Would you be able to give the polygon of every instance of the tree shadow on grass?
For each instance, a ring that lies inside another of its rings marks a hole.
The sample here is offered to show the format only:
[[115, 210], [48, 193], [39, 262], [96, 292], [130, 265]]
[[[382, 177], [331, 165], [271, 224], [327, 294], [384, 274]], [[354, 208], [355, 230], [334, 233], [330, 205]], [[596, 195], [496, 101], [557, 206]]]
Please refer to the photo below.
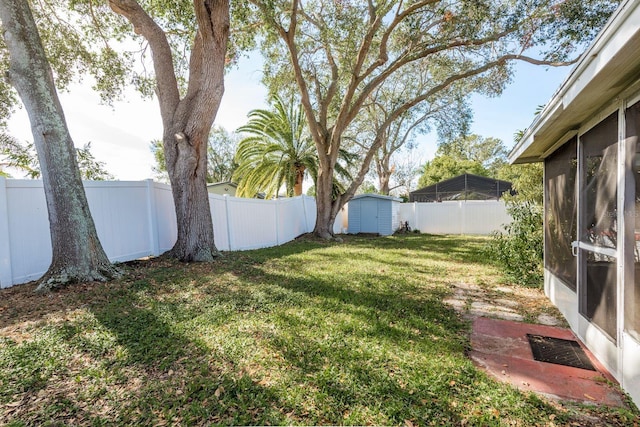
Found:
[[[129, 304], [94, 308], [92, 312], [100, 323], [115, 335], [117, 343], [127, 354], [119, 364], [124, 371], [136, 371], [146, 383], [124, 407], [118, 421], [126, 424], [131, 423], [156, 424], [162, 420], [190, 424], [206, 424], [210, 423], [235, 425], [283, 423], [286, 411], [280, 398], [276, 393], [257, 383], [247, 375], [225, 368], [225, 364], [234, 367], [234, 360], [224, 360], [196, 338], [188, 337], [173, 325], [157, 316], [158, 308], [153, 309], [136, 307], [136, 301]], [[180, 310], [173, 306], [170, 311], [177, 315]]]
[[[222, 360], [199, 340], [188, 336], [169, 319], [160, 318], [156, 312], [171, 313], [136, 298], [133, 292], [113, 293], [108, 302], [88, 306], [87, 312], [77, 318], [45, 326], [44, 334], [50, 339], [41, 346], [37, 343], [15, 344], [4, 356], [9, 367], [5, 381], [18, 384], [17, 394], [11, 397], [21, 403], [10, 412], [0, 417], [0, 424], [11, 423], [34, 425], [52, 424], [99, 425], [160, 425], [165, 424], [198, 425], [220, 424], [224, 425], [275, 424], [287, 423], [287, 408], [277, 392], [259, 384], [247, 375], [224, 367], [233, 364], [232, 360]], [[24, 351], [36, 352], [31, 361], [17, 360]], [[33, 376], [33, 381], [28, 378], [16, 378], [20, 375]], [[30, 362], [26, 369], [19, 366]], [[53, 362], [53, 369], [45, 368]], [[181, 310], [173, 308], [176, 315]]]
[[[464, 407], [456, 408], [457, 402], [468, 400], [465, 408], [482, 399], [480, 392], [469, 386], [475, 377], [484, 382], [466, 358], [467, 345], [466, 326], [453, 311], [444, 305], [437, 293], [431, 298], [415, 299], [404, 295], [365, 289], [355, 289], [319, 279], [292, 278], [288, 275], [268, 274], [262, 272], [261, 297], [254, 300], [251, 289], [245, 288], [243, 298], [247, 307], [266, 314], [277, 329], [266, 334], [265, 343], [291, 366], [287, 371], [291, 378], [288, 382], [308, 389], [317, 411], [315, 418], [330, 424], [355, 423], [402, 424], [407, 420], [419, 423], [434, 420], [441, 425], [460, 425], [468, 415]], [[267, 300], [290, 301], [290, 308], [273, 313], [268, 306], [259, 307], [265, 292], [271, 295]], [[414, 369], [413, 379], [407, 380], [401, 369]], [[466, 372], [460, 374], [461, 365]], [[413, 363], [412, 357], [421, 361]]]
[[[433, 289], [414, 296], [408, 284], [382, 272], [351, 273], [347, 276], [333, 275], [314, 277], [287, 267], [286, 262], [276, 273], [263, 266], [265, 262], [340, 243], [302, 243], [274, 249], [232, 254], [211, 266], [156, 262], [115, 286], [86, 287], [86, 295], [65, 291], [53, 294], [61, 302], [36, 312], [40, 320], [53, 313], [86, 312], [87, 319], [68, 319], [51, 327], [60, 346], [73, 354], [66, 357], [85, 359], [85, 370], [78, 372], [64, 372], [76, 361], [68, 360], [60, 364], [60, 370], [35, 379], [23, 411], [27, 425], [48, 421], [81, 424], [217, 424], [362, 423], [368, 418], [347, 415], [355, 410], [377, 411], [395, 423], [422, 417], [437, 417], [459, 424], [459, 414], [447, 404], [450, 395], [436, 397], [426, 381], [409, 390], [394, 376], [391, 365], [367, 365], [376, 353], [350, 339], [389, 347], [405, 354], [415, 351], [428, 352], [434, 356], [450, 354], [463, 357], [466, 344], [466, 327], [453, 311], [442, 304], [442, 290]], [[286, 365], [292, 367], [293, 386], [302, 390], [318, 388], [315, 398], [319, 406], [315, 415], [310, 415], [281, 389], [263, 385], [238, 368], [239, 360], [228, 354], [215, 354], [198, 333], [187, 330], [188, 320], [202, 315], [209, 328], [233, 324], [234, 320], [243, 316], [259, 326], [265, 318], [285, 326], [288, 336], [267, 336], [266, 345], [285, 357]], [[287, 311], [303, 312], [313, 308], [318, 316], [348, 318], [354, 322], [337, 326], [329, 340], [342, 337], [342, 344], [300, 333], [301, 328], [311, 328]], [[354, 239], [348, 246], [402, 251], [408, 247], [429, 248], [422, 235], [410, 246], [405, 239]], [[204, 302], [177, 299], [174, 293], [188, 287], [204, 295]], [[42, 394], [61, 384], [80, 395], [73, 397], [60, 386], [61, 393], [50, 393], [43, 401]], [[220, 282], [208, 278], [232, 273], [238, 281]], [[362, 256], [376, 263], [383, 261], [374, 253]], [[337, 351], [342, 353], [336, 361], [330, 361]], [[96, 391], [88, 390], [93, 386], [102, 388]]]

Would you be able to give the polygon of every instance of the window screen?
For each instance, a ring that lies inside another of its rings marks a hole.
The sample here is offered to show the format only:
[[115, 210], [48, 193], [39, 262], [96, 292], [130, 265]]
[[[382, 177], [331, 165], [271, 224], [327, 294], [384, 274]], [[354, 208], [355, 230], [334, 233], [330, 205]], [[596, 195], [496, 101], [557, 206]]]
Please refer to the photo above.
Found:
[[640, 145], [637, 140], [640, 130], [640, 102], [626, 110], [626, 151], [629, 158], [627, 162], [627, 185], [633, 188], [625, 193], [628, 198], [633, 198], [633, 202], [626, 205], [628, 210], [632, 215], [625, 215], [627, 240], [628, 244], [625, 249], [627, 262], [634, 258], [633, 268], [627, 274], [635, 276], [633, 280], [625, 280], [625, 328], [629, 334], [640, 340]]
[[572, 254], [571, 243], [576, 240], [577, 205], [576, 201], [577, 153], [577, 139], [573, 138], [545, 160], [545, 267], [571, 289], [576, 291], [576, 259]]
[[[580, 237], [583, 242], [602, 248], [616, 249], [618, 240], [617, 217], [617, 166], [618, 114], [614, 113], [601, 122], [581, 137], [583, 157], [583, 178]], [[616, 294], [617, 282], [617, 262], [615, 257], [589, 250], [583, 250], [586, 270], [586, 292], [581, 293], [581, 313], [598, 326], [611, 337], [615, 339], [617, 308]]]

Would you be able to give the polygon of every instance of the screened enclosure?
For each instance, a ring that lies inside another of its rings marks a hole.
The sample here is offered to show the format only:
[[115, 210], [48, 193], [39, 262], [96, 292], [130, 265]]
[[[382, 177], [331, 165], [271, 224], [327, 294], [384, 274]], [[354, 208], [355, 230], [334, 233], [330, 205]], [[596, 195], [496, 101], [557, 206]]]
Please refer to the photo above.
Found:
[[624, 0], [607, 24], [548, 103], [528, 128], [508, 157], [511, 163], [544, 162], [544, 285], [545, 293], [563, 314], [574, 332], [621, 384], [636, 404], [640, 404], [640, 145], [637, 140], [640, 130], [640, 39], [640, 1]]
[[454, 200], [458, 201], [463, 200], [499, 200], [505, 192], [512, 192], [512, 183], [506, 181], [470, 174], [463, 174], [452, 178], [448, 179], [426, 187], [410, 192], [409, 202], [438, 202]]
[[626, 132], [626, 158], [625, 166], [626, 172], [625, 176], [627, 184], [627, 198], [632, 201], [625, 212], [629, 219], [625, 224], [625, 251], [629, 260], [633, 259], [633, 263], [628, 262], [625, 271], [626, 280], [625, 281], [624, 297], [625, 331], [640, 341], [640, 145], [638, 139], [640, 132], [640, 101], [626, 110], [625, 114]]
[[[623, 146], [619, 147], [620, 113], [616, 111], [582, 134], [563, 145], [545, 159], [545, 268], [570, 289], [576, 293], [579, 281], [583, 282], [579, 300], [579, 312], [606, 333], [613, 342], [617, 339], [618, 273], [623, 272], [625, 328], [628, 333], [640, 340], [640, 145], [637, 140], [640, 127], [640, 101], [624, 110], [625, 135]], [[625, 194], [621, 198], [618, 189], [620, 174], [624, 181]], [[619, 229], [619, 209], [623, 214], [624, 230]], [[625, 170], [617, 171], [620, 163]], [[620, 252], [624, 259], [618, 260]], [[618, 157], [622, 152], [624, 159]]]
[[617, 208], [618, 112], [611, 115], [580, 137], [582, 172], [581, 186], [582, 196], [579, 222], [581, 231], [580, 242], [585, 244], [581, 246], [580, 266], [586, 285], [585, 292], [581, 292], [580, 312], [588, 319], [598, 326], [612, 339], [616, 340], [616, 324], [617, 250], [618, 240], [617, 217]]
[[572, 253], [572, 242], [576, 240], [577, 213], [577, 138], [575, 138], [552, 154], [545, 162], [545, 225], [545, 252], [546, 268], [552, 272], [566, 285], [572, 290], [576, 291], [576, 259]]

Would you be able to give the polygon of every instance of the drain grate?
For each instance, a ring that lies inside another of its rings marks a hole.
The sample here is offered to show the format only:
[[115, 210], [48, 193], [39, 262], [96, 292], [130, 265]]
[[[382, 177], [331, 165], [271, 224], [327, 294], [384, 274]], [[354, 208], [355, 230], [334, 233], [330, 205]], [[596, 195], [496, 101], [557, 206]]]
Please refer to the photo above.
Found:
[[594, 371], [596, 370], [591, 363], [581, 346], [575, 341], [543, 336], [539, 335], [527, 334], [528, 339], [534, 356], [534, 360], [544, 362], [551, 363]]

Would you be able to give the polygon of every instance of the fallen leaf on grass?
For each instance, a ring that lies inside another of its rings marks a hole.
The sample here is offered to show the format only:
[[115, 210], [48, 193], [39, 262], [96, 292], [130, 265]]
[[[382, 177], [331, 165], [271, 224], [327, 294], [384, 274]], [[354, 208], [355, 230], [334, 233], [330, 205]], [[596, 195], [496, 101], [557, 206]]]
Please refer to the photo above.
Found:
[[217, 398], [219, 398], [224, 391], [224, 387], [221, 385], [215, 390], [214, 395]]

